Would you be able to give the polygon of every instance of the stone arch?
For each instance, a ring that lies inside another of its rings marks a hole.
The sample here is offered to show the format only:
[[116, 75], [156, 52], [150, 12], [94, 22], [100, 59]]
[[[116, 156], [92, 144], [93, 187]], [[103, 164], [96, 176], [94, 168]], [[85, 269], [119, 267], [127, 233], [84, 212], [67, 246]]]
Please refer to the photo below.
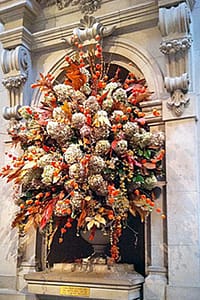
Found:
[[[161, 94], [164, 92], [163, 77], [162, 73], [157, 62], [153, 56], [146, 50], [139, 45], [131, 41], [118, 37], [111, 38], [105, 38], [104, 45], [103, 49], [105, 54], [110, 55], [110, 58], [108, 56], [108, 63], [109, 59], [113, 61], [111, 62], [121, 66], [132, 72], [136, 72], [136, 75], [143, 76], [145, 79], [149, 88], [153, 93], [152, 99], [159, 99]], [[75, 52], [73, 49], [69, 49], [48, 71], [50, 73], [57, 79], [61, 73], [61, 68], [65, 66], [66, 63], [65, 58], [66, 55], [71, 55]], [[41, 93], [39, 90], [35, 95], [32, 101], [32, 105], [36, 106], [40, 103]]]

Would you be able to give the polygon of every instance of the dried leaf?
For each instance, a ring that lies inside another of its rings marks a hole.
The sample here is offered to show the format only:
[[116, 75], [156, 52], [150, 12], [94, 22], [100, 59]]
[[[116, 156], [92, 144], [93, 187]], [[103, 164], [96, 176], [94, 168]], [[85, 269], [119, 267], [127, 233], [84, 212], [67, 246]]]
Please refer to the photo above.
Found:
[[156, 168], [156, 164], [154, 163], [147, 162], [143, 164], [144, 167], [148, 169], [155, 169]]
[[66, 71], [66, 75], [67, 79], [65, 80], [65, 84], [67, 85], [71, 85], [75, 90], [79, 90], [87, 81], [87, 78], [85, 74], [81, 73], [79, 65], [75, 63], [71, 63], [70, 66], [68, 66], [61, 69], [64, 69]]

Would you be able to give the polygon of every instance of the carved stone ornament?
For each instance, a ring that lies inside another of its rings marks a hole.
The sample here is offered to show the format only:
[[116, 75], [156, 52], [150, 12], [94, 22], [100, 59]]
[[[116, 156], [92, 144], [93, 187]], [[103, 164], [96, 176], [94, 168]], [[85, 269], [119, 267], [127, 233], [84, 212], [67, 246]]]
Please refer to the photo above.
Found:
[[17, 120], [21, 120], [22, 118], [18, 111], [19, 111], [19, 110], [21, 106], [22, 105], [17, 105], [13, 107], [4, 107], [3, 110], [3, 115], [4, 119], [9, 120], [13, 119]]
[[186, 73], [179, 77], [172, 77], [174, 78], [166, 77], [165, 80], [165, 86], [167, 90], [171, 95], [171, 97], [167, 102], [167, 107], [171, 110], [173, 111], [176, 116], [181, 116], [185, 108], [189, 105], [190, 99], [186, 94], [188, 90], [189, 82], [188, 74]]
[[173, 92], [173, 94], [169, 100], [168, 99], [167, 106], [168, 108], [173, 111], [176, 116], [181, 116], [184, 111], [184, 110], [189, 104], [190, 99], [189, 99], [187, 95], [182, 92], [182, 91], [178, 89]]
[[63, 9], [71, 4], [72, 6], [79, 5], [79, 9], [82, 13], [87, 14], [91, 14], [95, 12], [98, 8], [100, 8], [102, 0], [63, 0], [36, 0], [42, 5], [47, 6], [56, 5], [60, 10]]
[[92, 16], [85, 15], [80, 21], [79, 27], [74, 29], [73, 31], [73, 35], [78, 37], [79, 41], [82, 42], [89, 41], [91, 42], [94, 38], [95, 40], [95, 36], [100, 35], [98, 36], [104, 37], [109, 35], [114, 31], [115, 27], [114, 25], [107, 28], [100, 23]]
[[20, 105], [24, 104], [22, 99], [28, 99], [29, 95], [25, 95], [24, 91], [24, 87], [27, 82], [29, 76], [29, 72], [31, 68], [31, 61], [29, 52], [24, 46], [19, 46], [14, 49], [9, 50], [3, 49], [1, 53], [1, 64], [4, 75], [2, 82], [4, 86], [5, 86], [9, 93], [8, 93], [10, 100], [10, 107], [6, 107], [2, 110], [4, 110], [3, 115], [6, 120], [14, 119], [19, 120], [19, 115], [17, 111]]
[[187, 51], [191, 46], [192, 41], [191, 37], [186, 37], [181, 39], [177, 39], [166, 41], [162, 41], [160, 45], [160, 51], [164, 54], [171, 54], [173, 53]]
[[63, 39], [68, 45], [68, 46], [73, 47], [75, 39], [77, 40], [85, 46], [88, 46], [97, 42], [94, 38], [98, 35], [101, 37], [103, 37], [111, 35], [115, 28], [115, 25], [110, 26], [106, 27], [99, 22], [92, 16], [85, 15], [80, 21], [79, 27], [74, 29], [73, 31], [73, 35], [71, 38]]
[[21, 75], [9, 77], [5, 79], [2, 80], [2, 84], [8, 89], [19, 88], [21, 85], [25, 83], [27, 79], [27, 75], [25, 74], [19, 74]]
[[190, 12], [187, 4], [183, 2], [176, 6], [166, 8], [164, 7], [159, 9], [159, 27], [161, 34], [163, 38], [160, 44], [160, 50], [165, 56], [166, 61], [167, 77], [165, 77], [165, 85], [167, 92], [169, 92], [171, 96], [167, 103], [167, 107], [173, 111], [176, 116], [180, 116], [183, 112], [185, 107], [189, 104], [190, 99], [186, 95], [188, 91], [189, 85], [189, 80], [188, 51], [191, 46], [192, 40], [190, 33], [190, 22], [191, 24]]
[[167, 37], [179, 35], [188, 35], [190, 31], [190, 24], [191, 22], [190, 15], [188, 7], [186, 3], [181, 3], [177, 6], [168, 8], [160, 8], [159, 11], [159, 28], [161, 33], [163, 37]]

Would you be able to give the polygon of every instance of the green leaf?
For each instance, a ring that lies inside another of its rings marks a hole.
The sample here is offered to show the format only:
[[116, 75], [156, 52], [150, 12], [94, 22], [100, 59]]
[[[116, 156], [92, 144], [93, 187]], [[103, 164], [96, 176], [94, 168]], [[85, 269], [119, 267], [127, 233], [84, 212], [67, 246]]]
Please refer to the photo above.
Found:
[[138, 152], [137, 150], [139, 156], [142, 156], [143, 154], [143, 150], [139, 149], [138, 148]]
[[133, 178], [134, 183], [135, 182], [144, 183], [144, 179], [143, 176], [142, 176], [138, 174], [138, 175]]
[[148, 149], [144, 151], [144, 156], [146, 159], [150, 159], [151, 157], [151, 150]]

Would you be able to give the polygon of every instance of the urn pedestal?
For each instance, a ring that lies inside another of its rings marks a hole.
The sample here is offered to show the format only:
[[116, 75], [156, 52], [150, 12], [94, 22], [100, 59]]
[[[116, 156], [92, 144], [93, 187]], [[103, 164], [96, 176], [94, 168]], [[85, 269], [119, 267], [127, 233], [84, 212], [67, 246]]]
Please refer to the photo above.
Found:
[[72, 271], [72, 264], [55, 264], [54, 268], [50, 270], [41, 272], [33, 273], [25, 275], [25, 278], [28, 284], [28, 291], [33, 294], [37, 295], [38, 299], [43, 300], [52, 300], [58, 299], [91, 299], [95, 300], [99, 299], [106, 300], [114, 300], [118, 299], [125, 300], [142, 300], [142, 290], [144, 279], [141, 275], [135, 272], [132, 265], [124, 264], [115, 264], [108, 269], [108, 266], [104, 264], [98, 264], [94, 265], [93, 271], [89, 272], [85, 271], [81, 264]]
[[81, 231], [81, 237], [90, 244], [92, 245], [94, 251], [92, 255], [88, 258], [88, 261], [91, 261], [91, 263], [99, 263], [101, 264], [106, 263], [106, 259], [107, 257], [106, 252], [106, 248], [110, 241], [110, 231], [104, 231], [97, 229], [96, 228], [94, 235], [91, 240], [90, 236], [91, 238], [91, 232], [89, 231]]

